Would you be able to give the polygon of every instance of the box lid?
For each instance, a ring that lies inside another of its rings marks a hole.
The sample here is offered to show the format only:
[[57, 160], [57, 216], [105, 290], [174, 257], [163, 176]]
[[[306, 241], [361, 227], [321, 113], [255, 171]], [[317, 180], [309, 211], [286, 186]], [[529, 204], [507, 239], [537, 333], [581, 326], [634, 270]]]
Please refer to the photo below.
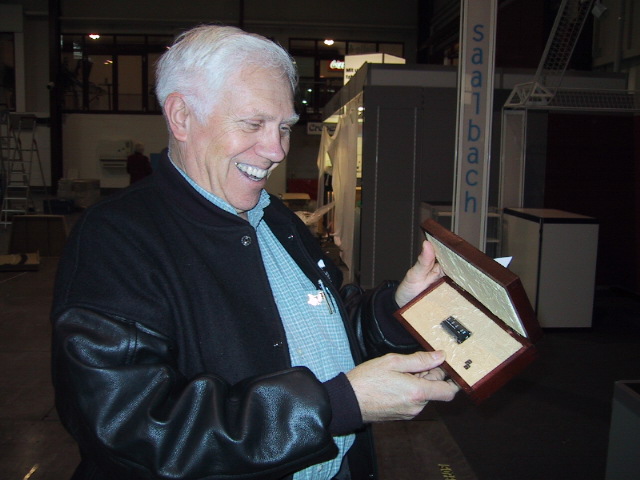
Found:
[[428, 219], [421, 225], [426, 237], [433, 244], [437, 259], [446, 275], [481, 303], [498, 318], [520, 335], [534, 341], [541, 337], [541, 330], [523, 286], [518, 276], [467, 242], [432, 219]]

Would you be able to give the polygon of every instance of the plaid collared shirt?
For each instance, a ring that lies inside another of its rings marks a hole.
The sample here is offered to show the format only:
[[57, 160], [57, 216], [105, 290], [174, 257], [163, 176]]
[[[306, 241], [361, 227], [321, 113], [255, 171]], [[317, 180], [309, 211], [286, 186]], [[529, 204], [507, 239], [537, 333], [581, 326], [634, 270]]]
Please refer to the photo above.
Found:
[[[285, 329], [292, 366], [307, 366], [321, 382], [329, 380], [339, 374], [351, 370], [354, 366], [347, 337], [339, 311], [328, 290], [324, 289], [323, 285], [314, 285], [288, 254], [263, 220], [263, 210], [271, 203], [267, 192], [262, 191], [258, 204], [251, 210], [247, 212], [249, 223], [255, 228], [264, 264], [276, 304]], [[328, 480], [334, 477], [340, 468], [344, 456], [353, 443], [355, 435], [333, 437], [339, 449], [339, 455], [333, 460], [312, 466], [296, 473], [293, 480]], [[236, 214], [235, 209], [218, 197], [202, 189], [178, 168], [187, 181], [204, 197], [220, 208], [230, 213]]]

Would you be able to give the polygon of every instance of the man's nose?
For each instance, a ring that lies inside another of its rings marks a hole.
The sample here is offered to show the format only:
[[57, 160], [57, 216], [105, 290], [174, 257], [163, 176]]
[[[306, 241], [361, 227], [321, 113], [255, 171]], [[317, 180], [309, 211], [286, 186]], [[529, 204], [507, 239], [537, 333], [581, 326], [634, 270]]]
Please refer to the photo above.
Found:
[[280, 129], [270, 129], [264, 131], [262, 136], [256, 148], [256, 153], [262, 157], [268, 159], [272, 162], [277, 163], [281, 162], [286, 157], [289, 146], [289, 140], [288, 136], [283, 136]]

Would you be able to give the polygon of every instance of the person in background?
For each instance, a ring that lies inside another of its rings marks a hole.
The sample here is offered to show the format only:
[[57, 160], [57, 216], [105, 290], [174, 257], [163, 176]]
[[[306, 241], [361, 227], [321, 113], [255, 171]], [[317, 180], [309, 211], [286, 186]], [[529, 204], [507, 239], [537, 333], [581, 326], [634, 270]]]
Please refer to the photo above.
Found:
[[150, 161], [148, 157], [144, 155], [144, 145], [140, 143], [136, 143], [134, 146], [134, 150], [132, 154], [127, 157], [127, 172], [130, 176], [130, 185], [144, 178], [152, 173], [152, 169]]
[[293, 101], [297, 78], [294, 62], [282, 48], [268, 39], [229, 26], [199, 26], [180, 35], [157, 66], [157, 92], [169, 132], [169, 153], [152, 175], [92, 206], [76, 224], [60, 260], [51, 315], [53, 327], [52, 365], [57, 407], [62, 422], [78, 443], [82, 460], [73, 479], [223, 479], [368, 480], [377, 478], [370, 425], [374, 422], [414, 418], [430, 400], [450, 401], [459, 389], [439, 368], [444, 359], [443, 352], [423, 352], [392, 315], [442, 275], [430, 244], [425, 242], [416, 262], [401, 282], [387, 281], [368, 291], [354, 284], [342, 286], [342, 273], [324, 254], [316, 238], [292, 211], [264, 190], [267, 176], [286, 158], [292, 126], [298, 120]]

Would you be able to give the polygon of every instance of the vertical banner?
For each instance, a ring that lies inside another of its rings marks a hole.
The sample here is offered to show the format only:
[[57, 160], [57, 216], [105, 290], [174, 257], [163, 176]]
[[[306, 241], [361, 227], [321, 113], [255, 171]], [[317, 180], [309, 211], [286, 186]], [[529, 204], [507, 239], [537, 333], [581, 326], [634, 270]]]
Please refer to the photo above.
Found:
[[486, 243], [486, 224], [488, 205], [488, 191], [493, 103], [494, 54], [497, 4], [497, 0], [461, 0], [460, 47], [458, 74], [458, 100], [456, 150], [456, 163], [454, 185], [453, 212], [453, 231], [484, 252]]

